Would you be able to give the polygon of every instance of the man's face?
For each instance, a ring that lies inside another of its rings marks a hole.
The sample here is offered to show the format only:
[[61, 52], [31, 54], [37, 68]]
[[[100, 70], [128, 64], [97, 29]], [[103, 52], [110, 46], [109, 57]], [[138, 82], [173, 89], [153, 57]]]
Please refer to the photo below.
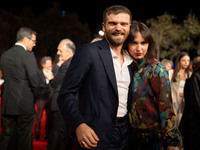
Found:
[[59, 59], [62, 59], [64, 62], [66, 57], [67, 57], [67, 53], [66, 46], [64, 43], [60, 43], [57, 48], [58, 49], [57, 54], [59, 55]]
[[52, 61], [50, 60], [46, 60], [46, 62], [47, 63], [43, 64], [43, 68], [44, 70], [48, 70], [52, 71]]
[[57, 48], [57, 54], [59, 55], [59, 59], [65, 61], [70, 57], [72, 52], [71, 53], [71, 49], [66, 45], [74, 45], [74, 44], [71, 40], [68, 40], [60, 42]]
[[114, 46], [119, 46], [123, 45], [124, 42], [128, 36], [130, 29], [130, 15], [125, 13], [120, 13], [118, 14], [111, 14], [107, 16], [107, 20], [106, 23], [102, 23], [102, 27], [104, 32], [105, 32], [105, 37], [110, 44]]
[[26, 47], [28, 51], [32, 51], [33, 47], [37, 46], [36, 45], [36, 35], [32, 34], [32, 38], [28, 38], [28, 44], [27, 42]]

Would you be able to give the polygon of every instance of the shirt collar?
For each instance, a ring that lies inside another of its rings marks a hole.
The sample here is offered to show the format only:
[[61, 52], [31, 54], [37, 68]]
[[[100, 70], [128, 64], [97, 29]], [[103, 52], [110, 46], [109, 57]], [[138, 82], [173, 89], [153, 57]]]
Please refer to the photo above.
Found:
[[74, 56], [70, 56], [69, 58], [64, 61], [66, 62], [71, 58]]
[[118, 57], [113, 51], [111, 47], [110, 48], [112, 58], [118, 58]]
[[19, 43], [15, 43], [15, 45], [21, 46], [26, 50], [27, 50], [25, 46], [23, 44]]
[[[122, 52], [124, 57], [124, 63], [128, 65], [130, 65], [133, 61], [131, 57], [130, 56], [127, 51], [123, 50]], [[119, 58], [113, 51], [111, 47], [110, 48], [112, 58]]]
[[133, 60], [130, 55], [129, 55], [127, 51], [123, 51], [123, 53], [124, 59], [128, 66], [129, 65], [133, 62]]
[[43, 73], [48, 73], [43, 69], [42, 69]]

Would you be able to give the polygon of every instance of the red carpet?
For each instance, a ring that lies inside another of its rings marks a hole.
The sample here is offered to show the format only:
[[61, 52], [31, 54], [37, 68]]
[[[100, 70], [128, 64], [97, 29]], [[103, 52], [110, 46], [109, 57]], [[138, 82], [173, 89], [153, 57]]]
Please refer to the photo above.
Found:
[[[46, 112], [44, 109], [43, 114], [41, 119], [40, 130], [40, 134], [39, 141], [37, 141], [33, 142], [33, 150], [46, 150], [47, 144], [47, 140], [45, 140], [45, 135], [46, 129], [45, 131], [46, 116]], [[33, 131], [33, 139], [35, 135], [34, 129], [35, 125], [35, 124], [34, 122]], [[37, 108], [36, 109], [37, 111]]]
[[43, 141], [35, 141], [37, 142], [33, 142], [33, 150], [46, 150], [47, 144], [47, 142]]
[[[40, 134], [39, 141], [33, 142], [33, 150], [46, 150], [47, 144], [47, 140], [45, 140], [45, 135], [46, 129], [45, 131], [46, 119], [46, 112], [44, 109], [43, 114], [41, 119], [40, 130]], [[34, 122], [33, 131], [33, 138], [35, 134], [34, 129], [35, 124]], [[73, 148], [72, 150], [74, 150]], [[36, 109], [37, 111], [37, 108]]]

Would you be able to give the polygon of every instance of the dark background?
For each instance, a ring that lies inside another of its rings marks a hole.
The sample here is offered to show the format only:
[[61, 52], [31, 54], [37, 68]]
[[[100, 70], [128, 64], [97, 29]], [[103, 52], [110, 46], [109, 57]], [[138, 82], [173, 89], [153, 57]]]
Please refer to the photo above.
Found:
[[[112, 5], [123, 5], [129, 8], [133, 15], [133, 19], [139, 21], [146, 23], [146, 20], [151, 18], [155, 19], [160, 16], [167, 12], [168, 14], [176, 17], [175, 21], [172, 22], [183, 25], [183, 21], [187, 18], [187, 15], [191, 12], [195, 14], [197, 18], [200, 16], [200, 1], [196, 0], [185, 1], [169, 0], [162, 0], [158, 1], [148, 0], [83, 0], [79, 1], [75, 0], [51, 0], [47, 1], [39, 0], [41, 1], [35, 0], [18, 0], [12, 1], [8, 0], [0, 1], [0, 55], [10, 47], [12, 46], [15, 41], [17, 31], [19, 27], [23, 25], [31, 27], [38, 32], [37, 42], [37, 46], [34, 48], [34, 52], [38, 61], [39, 61], [42, 56], [46, 55], [51, 56], [53, 59], [57, 51], [57, 45], [60, 40], [67, 37], [73, 40], [75, 44], [77, 49], [84, 44], [90, 42], [94, 37], [98, 36], [98, 32], [101, 28], [102, 19], [103, 11], [108, 7]], [[22, 14], [24, 8], [30, 8], [33, 14], [32, 18], [27, 11], [24, 17]], [[192, 40], [197, 43], [195, 46], [199, 43], [200, 39], [199, 36], [195, 39], [193, 38]], [[53, 7], [59, 4], [59, 11]], [[191, 47], [195, 50], [195, 55], [198, 48]], [[75, 14], [71, 20], [70, 18], [71, 14]], [[65, 14], [64, 17], [61, 15], [64, 10]], [[197, 34], [197, 31], [193, 31]], [[78, 20], [76, 19], [78, 16]]]
[[102, 14], [105, 9], [106, 8], [112, 5], [118, 4], [123, 5], [129, 8], [133, 14], [133, 19], [144, 22], [150, 18], [154, 18], [167, 12], [172, 15], [176, 16], [178, 20], [182, 21], [191, 10], [198, 16], [200, 15], [200, 1], [196, 0], [183, 1], [171, 0], [162, 0], [158, 1], [148, 0], [78, 0], [80, 1], [74, 0], [57, 0], [41, 1], [43, 0], [38, 1], [24, 0], [10, 1], [6, 1], [0, 2], [0, 8], [14, 14], [18, 15], [21, 9], [25, 7], [31, 7], [36, 15], [43, 13], [47, 8], [52, 7], [55, 2], [61, 4], [63, 10], [67, 12], [77, 12], [78, 15], [81, 22], [88, 24], [92, 33], [95, 34], [101, 29], [102, 18]]

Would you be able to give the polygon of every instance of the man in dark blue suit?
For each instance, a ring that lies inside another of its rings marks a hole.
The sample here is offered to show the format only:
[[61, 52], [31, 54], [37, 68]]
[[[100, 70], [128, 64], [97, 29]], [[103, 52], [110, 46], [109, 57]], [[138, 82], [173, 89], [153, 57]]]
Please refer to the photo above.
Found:
[[[0, 137], [0, 149], [4, 150], [11, 149], [9, 148], [15, 144], [11, 143], [17, 141], [17, 146], [15, 146], [15, 150], [32, 150], [32, 131], [35, 115], [35, 98], [39, 84], [39, 78], [37, 65], [35, 57], [32, 51], [32, 47], [36, 46], [36, 32], [29, 28], [25, 27], [21, 27], [17, 33], [17, 43], [11, 48], [2, 54], [1, 59], [1, 63], [4, 82], [4, 89], [2, 103], [2, 123], [3, 121], [2, 131]], [[17, 137], [15, 140], [11, 140], [13, 136]]]
[[[130, 10], [123, 6], [119, 5], [115, 5], [108, 8], [104, 11], [102, 27], [106, 37], [103, 40], [84, 45], [76, 52], [72, 60], [63, 82], [58, 99], [57, 100], [59, 107], [64, 116], [67, 121], [68, 128], [71, 134], [75, 132], [76, 136], [75, 147], [76, 150], [83, 149], [114, 150], [126, 150], [128, 147], [128, 142], [129, 122], [127, 113], [128, 111], [128, 97], [129, 85], [131, 81], [130, 75], [128, 67], [132, 61], [126, 52], [122, 51], [123, 44], [129, 33], [132, 17]], [[79, 100], [77, 103], [76, 96], [77, 92]]]

